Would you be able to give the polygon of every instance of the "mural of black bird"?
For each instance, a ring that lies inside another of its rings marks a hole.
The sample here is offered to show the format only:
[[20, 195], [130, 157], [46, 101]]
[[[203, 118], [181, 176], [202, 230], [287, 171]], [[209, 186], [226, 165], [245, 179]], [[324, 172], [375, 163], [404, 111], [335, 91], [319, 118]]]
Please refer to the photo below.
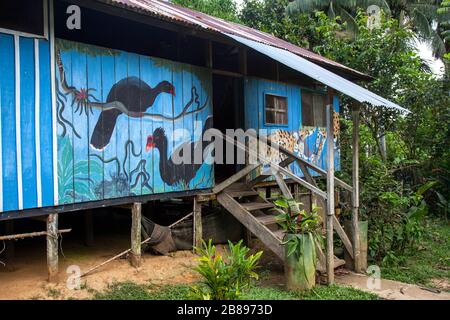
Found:
[[[202, 135], [198, 141], [189, 141], [182, 144], [175, 149], [170, 157], [168, 154], [168, 140], [166, 135], [164, 129], [160, 127], [154, 130], [153, 134], [147, 137], [146, 149], [147, 153], [150, 149], [155, 148], [159, 151], [160, 156], [159, 163], [160, 174], [163, 181], [170, 186], [182, 183], [186, 186], [188, 186], [190, 182], [196, 175], [202, 164], [203, 163], [194, 163], [194, 154], [203, 155], [204, 150], [212, 143], [207, 141], [202, 143], [202, 138], [206, 130], [212, 128], [213, 122], [212, 123], [213, 117], [211, 116], [206, 119], [202, 132]], [[191, 161], [188, 163], [175, 163], [173, 159], [175, 154], [181, 158], [183, 157], [183, 150], [187, 150], [188, 147], [191, 152]]]
[[137, 77], [126, 77], [114, 84], [108, 94], [106, 103], [103, 104], [104, 106], [113, 105], [117, 107], [107, 109], [102, 111], [99, 117], [91, 137], [90, 143], [95, 149], [102, 150], [110, 141], [118, 116], [126, 111], [128, 116], [137, 118], [142, 117], [146, 110], [151, 107], [160, 93], [167, 93], [175, 96], [175, 88], [170, 82], [166, 81], [161, 82], [152, 89], [148, 84]]

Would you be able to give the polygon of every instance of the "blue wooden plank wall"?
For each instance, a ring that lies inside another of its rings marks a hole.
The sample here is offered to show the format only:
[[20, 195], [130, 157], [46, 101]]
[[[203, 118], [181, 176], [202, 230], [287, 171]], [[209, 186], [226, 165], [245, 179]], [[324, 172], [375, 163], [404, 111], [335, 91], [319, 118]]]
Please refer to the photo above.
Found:
[[211, 72], [206, 69], [126, 52], [77, 43], [58, 39], [56, 43], [56, 59], [62, 61], [56, 76], [57, 89], [58, 185], [59, 203], [64, 204], [131, 196], [209, 188], [214, 184], [213, 166], [205, 163], [198, 165], [175, 165], [169, 157], [183, 144], [190, 144], [200, 139], [203, 128], [211, 123], [212, 108], [211, 99]]
[[[288, 149], [296, 153], [304, 159], [326, 170], [326, 156], [327, 144], [329, 140], [327, 137], [326, 128], [316, 127], [302, 127], [301, 98], [302, 89], [298, 86], [250, 77], [245, 79], [244, 92], [245, 98], [245, 121], [246, 129], [252, 128], [257, 129], [264, 129], [267, 135], [271, 136], [274, 141], [281, 139], [285, 142], [289, 142]], [[272, 94], [286, 97], [288, 105], [288, 125], [266, 125], [264, 119], [265, 94]], [[333, 141], [335, 148], [335, 169], [340, 171], [340, 152], [338, 139], [334, 137]], [[292, 172], [300, 176], [303, 175], [298, 165], [295, 163], [289, 167]], [[336, 95], [333, 102], [335, 112], [339, 113], [339, 100]], [[311, 171], [312, 175], [316, 173]]]
[[53, 136], [52, 131], [52, 112], [50, 74], [50, 50], [49, 41], [42, 39], [36, 39], [15, 35], [0, 33], [0, 170], [0, 212], [33, 208], [44, 206], [49, 206], [54, 204], [52, 149]]

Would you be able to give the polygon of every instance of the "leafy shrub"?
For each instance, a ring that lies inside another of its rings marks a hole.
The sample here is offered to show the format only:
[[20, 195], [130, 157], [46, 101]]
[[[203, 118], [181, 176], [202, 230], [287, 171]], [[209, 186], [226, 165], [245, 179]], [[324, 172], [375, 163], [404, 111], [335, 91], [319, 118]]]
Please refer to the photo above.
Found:
[[[322, 224], [322, 220], [318, 212], [319, 206], [313, 205], [310, 214], [303, 209], [301, 210], [298, 208], [303, 205], [301, 202], [297, 202], [294, 200], [284, 198], [286, 197], [281, 197], [273, 202], [276, 206], [275, 210], [280, 213], [276, 217], [277, 223], [286, 233], [290, 235], [284, 243], [287, 247], [287, 255], [289, 256], [298, 251], [303, 247], [303, 239], [302, 235], [308, 234], [311, 238], [313, 243], [320, 246], [322, 243], [322, 236], [320, 233]], [[291, 209], [295, 206], [298, 210], [294, 211]]]
[[258, 275], [255, 271], [258, 267], [257, 263], [262, 254], [262, 250], [252, 255], [248, 255], [249, 249], [242, 245], [242, 239], [236, 245], [228, 241], [229, 253], [226, 259], [219, 253], [210, 238], [207, 244], [204, 240], [201, 248], [196, 247], [195, 251], [200, 255], [199, 264], [195, 269], [203, 278], [200, 284], [192, 287], [190, 297], [194, 299], [209, 300], [235, 300], [242, 297], [242, 293], [250, 287], [253, 279], [258, 279]]

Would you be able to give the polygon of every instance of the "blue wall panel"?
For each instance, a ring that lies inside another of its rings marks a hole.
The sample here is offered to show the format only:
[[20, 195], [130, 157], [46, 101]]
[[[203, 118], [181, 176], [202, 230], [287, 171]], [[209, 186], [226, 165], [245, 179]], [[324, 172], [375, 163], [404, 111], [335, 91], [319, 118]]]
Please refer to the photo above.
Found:
[[40, 112], [39, 116], [40, 128], [40, 140], [41, 176], [42, 207], [54, 205], [53, 182], [53, 151], [52, 114], [52, 105], [51, 92], [49, 42], [44, 40], [39, 40], [39, 51], [40, 99]]
[[37, 207], [37, 185], [36, 174], [35, 119], [35, 90], [34, 49], [34, 39], [28, 38], [20, 38], [20, 126], [21, 148], [22, 176], [23, 200], [23, 208], [25, 209]]
[[15, 110], [15, 62], [14, 37], [10, 35], [0, 34], [0, 105], [2, 129], [1, 135], [2, 143], [2, 182], [3, 192], [2, 199], [4, 211], [14, 210], [18, 209], [17, 165], [16, 150], [16, 136], [15, 125], [16, 121]]

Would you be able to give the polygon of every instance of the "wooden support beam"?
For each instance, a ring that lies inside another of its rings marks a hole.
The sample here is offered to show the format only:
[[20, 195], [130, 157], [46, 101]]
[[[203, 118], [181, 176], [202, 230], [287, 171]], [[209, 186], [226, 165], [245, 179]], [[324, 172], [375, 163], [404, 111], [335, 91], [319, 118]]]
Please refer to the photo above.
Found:
[[246, 76], [247, 74], [247, 48], [243, 47], [240, 47], [239, 50], [239, 70], [242, 75]]
[[362, 271], [362, 264], [360, 250], [360, 243], [359, 220], [359, 114], [360, 110], [358, 105], [354, 106], [352, 112], [353, 129], [352, 136], [352, 180], [353, 184], [352, 197], [352, 220], [353, 250], [354, 270], [358, 273]]
[[[295, 200], [291, 192], [285, 182], [283, 176], [278, 172], [274, 172], [274, 176], [281, 191], [283, 195], [286, 199]], [[290, 207], [292, 213], [299, 213], [300, 209], [297, 203], [293, 204], [291, 204]]]
[[93, 216], [93, 211], [89, 209], [85, 211], [84, 216], [85, 225], [84, 234], [85, 235], [84, 240], [85, 245], [89, 247], [94, 245], [94, 235]]
[[346, 249], [349, 253], [352, 258], [354, 257], [353, 250], [352, 242], [350, 240], [335, 215], [333, 215], [333, 227], [336, 232], [341, 239]]
[[198, 201], [197, 197], [194, 197], [193, 210], [193, 246], [196, 247], [201, 247], [202, 239], [203, 239], [202, 224], [202, 206], [201, 202]]
[[327, 283], [330, 285], [334, 283], [334, 252], [333, 239], [334, 203], [334, 152], [334, 144], [333, 140], [334, 136], [333, 113], [333, 91], [330, 87], [328, 90], [328, 103], [326, 107], [327, 133], [327, 162], [326, 160], [327, 168], [327, 194], [326, 225], [326, 256], [327, 278]]
[[47, 217], [47, 257], [48, 279], [49, 282], [58, 282], [58, 267], [59, 263], [58, 258], [58, 214], [49, 214]]
[[132, 215], [131, 238], [131, 248], [130, 261], [132, 266], [136, 268], [140, 267], [141, 263], [141, 219], [142, 203], [134, 203], [132, 207]]

